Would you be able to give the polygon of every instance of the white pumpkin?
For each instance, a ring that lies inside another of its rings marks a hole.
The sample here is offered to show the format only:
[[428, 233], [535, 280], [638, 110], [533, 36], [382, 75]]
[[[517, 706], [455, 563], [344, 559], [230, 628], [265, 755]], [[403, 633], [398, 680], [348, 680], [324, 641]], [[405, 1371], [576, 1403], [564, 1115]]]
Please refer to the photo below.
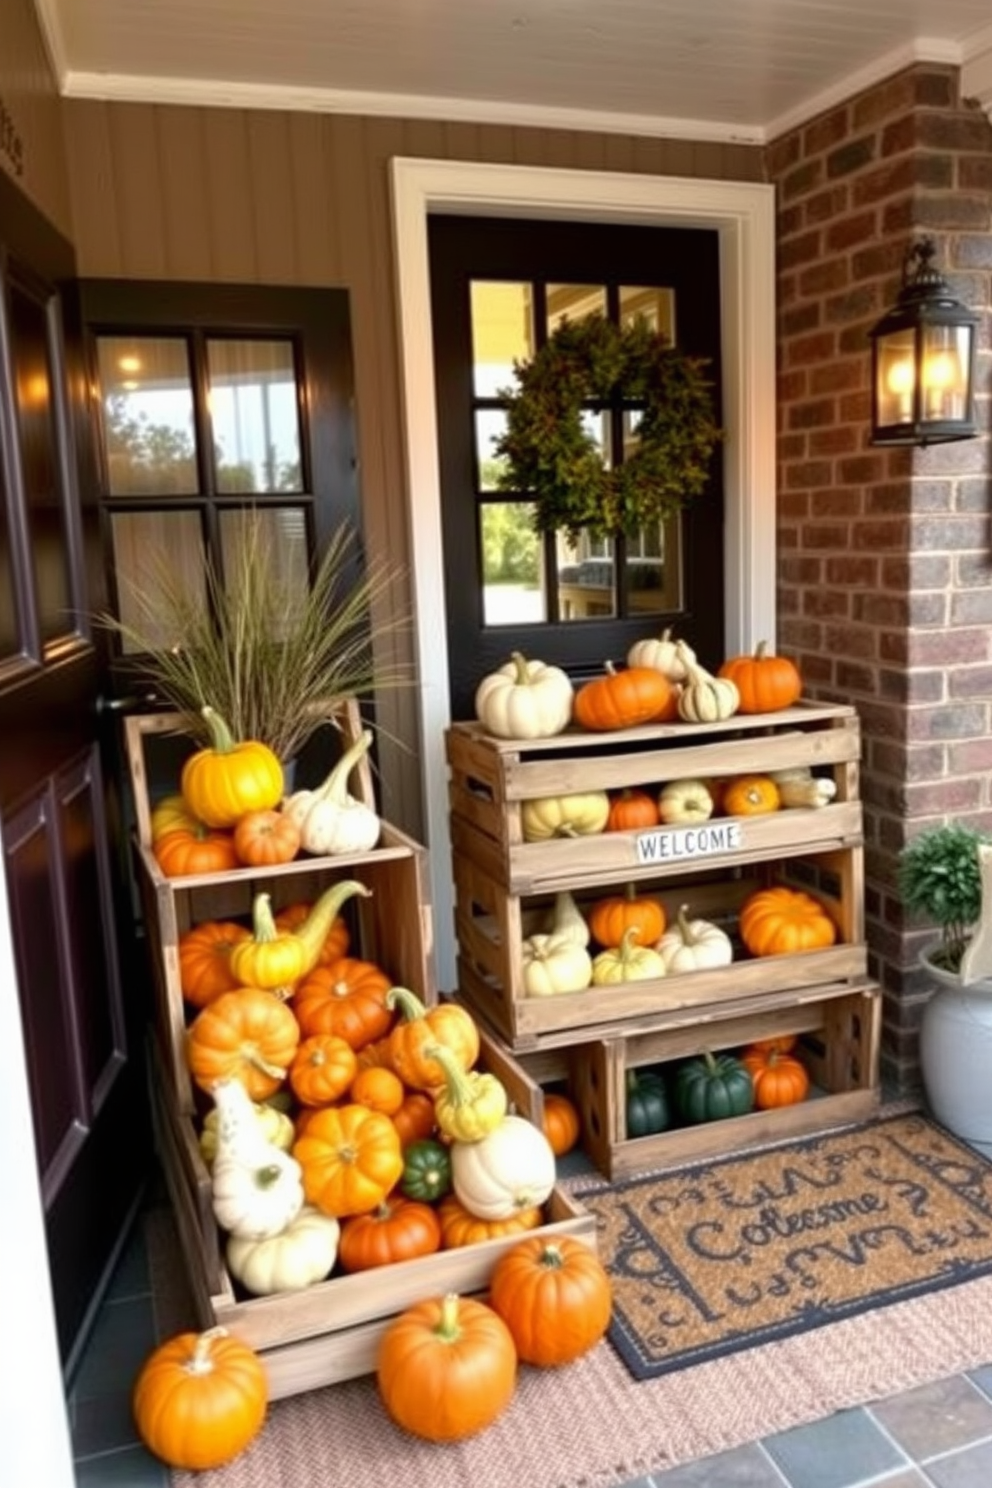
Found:
[[665, 964], [658, 952], [650, 946], [641, 946], [636, 943], [637, 927], [631, 927], [625, 932], [620, 945], [602, 951], [593, 959], [592, 972], [593, 985], [605, 986], [657, 978], [665, 975]]
[[559, 892], [556, 896], [552, 913], [547, 928], [548, 935], [563, 937], [583, 947], [587, 947], [591, 939], [591, 931], [571, 892], [566, 890]]
[[327, 1277], [335, 1265], [340, 1235], [339, 1221], [306, 1203], [288, 1226], [276, 1235], [260, 1239], [230, 1236], [226, 1248], [227, 1265], [232, 1275], [252, 1294], [261, 1296], [280, 1292], [301, 1290]]
[[731, 679], [715, 676], [697, 663], [686, 661], [686, 678], [678, 697], [678, 714], [685, 722], [706, 723], [725, 721], [736, 714], [740, 705], [740, 694], [736, 684]]
[[691, 825], [707, 820], [712, 816], [714, 809], [714, 799], [706, 783], [697, 779], [682, 779], [668, 783], [663, 788], [658, 799], [659, 812], [662, 820], [666, 825]]
[[681, 905], [678, 910], [675, 923], [668, 928], [654, 947], [664, 963], [666, 974], [678, 974], [705, 969], [717, 968], [729, 965], [733, 959], [732, 943], [728, 935], [716, 925], [703, 919], [689, 920], [687, 905]]
[[[260, 1135], [265, 1140], [285, 1151], [290, 1151], [296, 1139], [296, 1133], [294, 1123], [287, 1113], [268, 1103], [255, 1103], [253, 1109]], [[199, 1138], [199, 1144], [202, 1156], [208, 1167], [213, 1163], [217, 1152], [219, 1112], [216, 1107], [206, 1114]]]
[[454, 1141], [450, 1149], [452, 1185], [456, 1197], [467, 1211], [478, 1218], [491, 1221], [507, 1219], [522, 1210], [540, 1206], [548, 1199], [555, 1184], [556, 1164], [554, 1153], [544, 1133], [522, 1117], [510, 1114], [482, 1139], [470, 1143]]
[[477, 688], [474, 701], [476, 716], [488, 732], [502, 738], [523, 739], [551, 737], [562, 732], [571, 720], [574, 689], [571, 680], [562, 669], [535, 659], [526, 660], [520, 652], [514, 652], [510, 661], [482, 679]]
[[555, 996], [583, 990], [589, 986], [592, 978], [592, 961], [587, 949], [567, 935], [535, 934], [524, 940], [522, 946], [522, 981], [525, 995], [535, 997]]
[[260, 1239], [278, 1234], [298, 1215], [304, 1203], [301, 1166], [293, 1157], [261, 1136], [252, 1103], [240, 1082], [234, 1079], [216, 1082], [212, 1092], [217, 1112], [217, 1150], [211, 1174], [211, 1200], [214, 1216], [222, 1229], [239, 1237]]
[[682, 682], [686, 675], [687, 666], [695, 663], [695, 653], [684, 641], [672, 639], [672, 629], [666, 626], [660, 637], [653, 637], [640, 640], [633, 644], [627, 654], [627, 666], [641, 666], [659, 671], [675, 684]]
[[302, 849], [318, 857], [369, 852], [378, 844], [382, 823], [375, 810], [349, 793], [347, 786], [350, 772], [364, 758], [372, 742], [372, 732], [365, 729], [359, 739], [340, 758], [322, 785], [314, 790], [300, 790], [284, 801], [283, 810], [299, 829]]
[[525, 842], [546, 841], [556, 837], [593, 835], [604, 832], [609, 815], [610, 801], [606, 791], [591, 791], [550, 797], [534, 798], [522, 802], [521, 813], [522, 834]]
[[813, 809], [825, 806], [835, 798], [837, 787], [833, 778], [813, 776], [809, 767], [797, 767], [792, 769], [773, 772], [771, 778], [779, 789], [780, 802], [783, 807]]

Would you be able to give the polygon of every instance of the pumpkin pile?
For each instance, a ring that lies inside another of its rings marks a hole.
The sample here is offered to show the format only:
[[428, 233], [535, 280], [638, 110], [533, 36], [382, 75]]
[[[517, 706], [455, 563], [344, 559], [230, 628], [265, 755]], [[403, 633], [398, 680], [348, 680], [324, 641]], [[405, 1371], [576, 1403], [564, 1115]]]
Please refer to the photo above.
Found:
[[591, 732], [615, 731], [653, 723], [718, 723], [738, 714], [765, 714], [788, 708], [802, 696], [802, 676], [790, 658], [771, 654], [763, 641], [752, 654], [727, 658], [714, 674], [704, 667], [686, 641], [673, 638], [670, 627], [659, 636], [634, 642], [621, 669], [607, 659], [602, 672], [577, 688], [563, 669], [513, 652], [509, 661], [481, 680], [474, 697], [475, 716], [488, 732], [499, 738], [524, 740], [554, 737], [572, 724]]
[[281, 762], [268, 746], [258, 741], [235, 741], [225, 721], [209, 706], [201, 710], [210, 731], [211, 744], [188, 757], [181, 773], [180, 793], [160, 800], [151, 813], [151, 848], [158, 866], [167, 877], [230, 871], [243, 867], [267, 867], [292, 861], [300, 855], [333, 856], [370, 852], [378, 843], [382, 826], [377, 811], [348, 791], [349, 776], [367, 755], [373, 739], [368, 729], [344, 752], [319, 788], [298, 791], [284, 798], [284, 776]]
[[796, 1036], [784, 1035], [751, 1042], [740, 1049], [715, 1053], [704, 1051], [696, 1057], [668, 1064], [628, 1069], [624, 1095], [626, 1130], [628, 1140], [663, 1132], [671, 1128], [711, 1122], [803, 1102], [810, 1089], [810, 1075], [800, 1056]]

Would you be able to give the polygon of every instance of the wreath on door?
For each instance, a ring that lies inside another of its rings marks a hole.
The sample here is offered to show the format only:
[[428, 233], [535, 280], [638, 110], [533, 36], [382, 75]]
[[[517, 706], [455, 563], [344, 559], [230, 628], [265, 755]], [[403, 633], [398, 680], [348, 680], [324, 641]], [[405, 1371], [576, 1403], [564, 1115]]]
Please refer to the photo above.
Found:
[[[507, 423], [493, 450], [501, 463], [497, 487], [535, 501], [534, 526], [541, 533], [564, 529], [574, 542], [583, 528], [598, 536], [630, 535], [679, 511], [688, 499], [703, 492], [711, 472], [711, 455], [724, 433], [716, 423], [711, 386], [705, 375], [707, 360], [682, 354], [642, 318], [621, 326], [595, 314], [577, 321], [564, 320], [530, 361], [514, 362], [515, 390], [505, 389]], [[593, 403], [611, 404], [617, 399], [640, 413], [636, 447], [619, 465], [607, 465], [598, 445], [582, 423], [583, 410]]]

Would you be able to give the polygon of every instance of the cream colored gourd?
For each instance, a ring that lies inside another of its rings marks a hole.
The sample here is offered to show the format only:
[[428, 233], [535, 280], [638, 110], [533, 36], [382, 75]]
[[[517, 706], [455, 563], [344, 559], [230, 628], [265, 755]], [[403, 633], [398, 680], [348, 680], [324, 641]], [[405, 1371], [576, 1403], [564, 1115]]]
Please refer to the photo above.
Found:
[[562, 937], [582, 947], [587, 947], [591, 939], [590, 929], [570, 891], [561, 891], [556, 896], [552, 913], [546, 932], [553, 937]]
[[705, 782], [697, 779], [683, 779], [671, 782], [664, 786], [658, 798], [659, 813], [665, 825], [690, 825], [710, 819], [714, 809], [714, 798]]
[[664, 963], [666, 974], [672, 975], [727, 966], [733, 961], [732, 942], [725, 932], [714, 924], [702, 919], [689, 920], [687, 905], [678, 908], [675, 923], [668, 928], [654, 947]]
[[695, 652], [683, 641], [673, 639], [671, 628], [665, 627], [660, 637], [652, 637], [634, 642], [627, 654], [627, 666], [642, 666], [659, 671], [676, 685], [685, 679], [688, 666], [695, 663]]
[[[730, 718], [738, 711], [740, 704], [740, 693], [732, 679], [716, 677], [696, 662], [685, 659], [686, 674], [678, 699], [678, 709], [680, 717], [687, 722], [706, 723], [720, 722]], [[677, 648], [684, 645], [679, 641]]]
[[[267, 1103], [253, 1103], [253, 1110], [261, 1138], [289, 1153], [296, 1138], [294, 1123], [288, 1114]], [[205, 1117], [199, 1140], [200, 1151], [208, 1168], [213, 1164], [217, 1152], [219, 1115], [216, 1105]]]
[[358, 740], [340, 758], [322, 785], [316, 789], [297, 791], [284, 802], [283, 810], [299, 829], [301, 845], [305, 851], [321, 857], [372, 851], [379, 839], [382, 823], [375, 810], [350, 794], [347, 787], [350, 772], [366, 756], [372, 741], [372, 731], [364, 730]]
[[572, 682], [563, 670], [535, 659], [527, 660], [520, 652], [514, 652], [509, 662], [482, 679], [476, 690], [474, 701], [476, 716], [488, 732], [502, 738], [527, 739], [551, 737], [563, 731], [571, 720], [574, 691]]
[[553, 838], [592, 835], [604, 832], [609, 815], [610, 803], [608, 794], [603, 790], [533, 799], [522, 802], [521, 813], [522, 834], [525, 842], [547, 841]]
[[306, 1203], [288, 1226], [276, 1235], [261, 1239], [230, 1236], [226, 1248], [227, 1265], [232, 1275], [253, 1295], [262, 1296], [288, 1291], [298, 1291], [326, 1278], [336, 1262], [340, 1233], [340, 1222]]
[[238, 1080], [217, 1081], [212, 1091], [217, 1111], [217, 1150], [211, 1174], [211, 1201], [215, 1218], [222, 1229], [241, 1238], [263, 1239], [280, 1233], [299, 1214], [304, 1202], [301, 1166], [293, 1157], [259, 1135], [253, 1104]]
[[771, 778], [778, 787], [781, 805], [786, 808], [819, 808], [829, 804], [835, 798], [837, 787], [835, 781], [827, 777], [816, 777], [808, 767], [797, 767], [793, 769], [772, 772]]
[[456, 1197], [469, 1213], [483, 1220], [504, 1220], [521, 1211], [543, 1205], [551, 1194], [556, 1178], [556, 1161], [551, 1145], [541, 1130], [522, 1117], [510, 1114], [496, 1128], [478, 1141], [469, 1143], [454, 1141], [450, 1148], [452, 1186]]
[[600, 952], [592, 962], [592, 980], [594, 986], [606, 986], [629, 982], [654, 979], [665, 975], [666, 969], [664, 960], [653, 947], [637, 945], [637, 927], [631, 927], [625, 932], [620, 945]]
[[547, 997], [579, 991], [589, 987], [592, 976], [592, 960], [587, 949], [567, 935], [535, 934], [524, 940], [522, 946], [522, 982], [526, 996]]

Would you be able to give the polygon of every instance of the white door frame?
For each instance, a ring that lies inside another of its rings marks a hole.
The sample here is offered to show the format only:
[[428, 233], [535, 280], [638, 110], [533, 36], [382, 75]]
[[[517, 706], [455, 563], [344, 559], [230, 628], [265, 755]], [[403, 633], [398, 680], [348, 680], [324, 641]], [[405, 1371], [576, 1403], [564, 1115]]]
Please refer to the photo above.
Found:
[[407, 487], [410, 512], [422, 780], [434, 923], [438, 987], [445, 992], [457, 988], [444, 733], [450, 722], [441, 515], [427, 233], [428, 213], [537, 218], [715, 229], [719, 235], [723, 388], [725, 525], [724, 554], [727, 654], [752, 649], [762, 638], [775, 645], [775, 463], [774, 188], [764, 184], [395, 157], [390, 163]]

